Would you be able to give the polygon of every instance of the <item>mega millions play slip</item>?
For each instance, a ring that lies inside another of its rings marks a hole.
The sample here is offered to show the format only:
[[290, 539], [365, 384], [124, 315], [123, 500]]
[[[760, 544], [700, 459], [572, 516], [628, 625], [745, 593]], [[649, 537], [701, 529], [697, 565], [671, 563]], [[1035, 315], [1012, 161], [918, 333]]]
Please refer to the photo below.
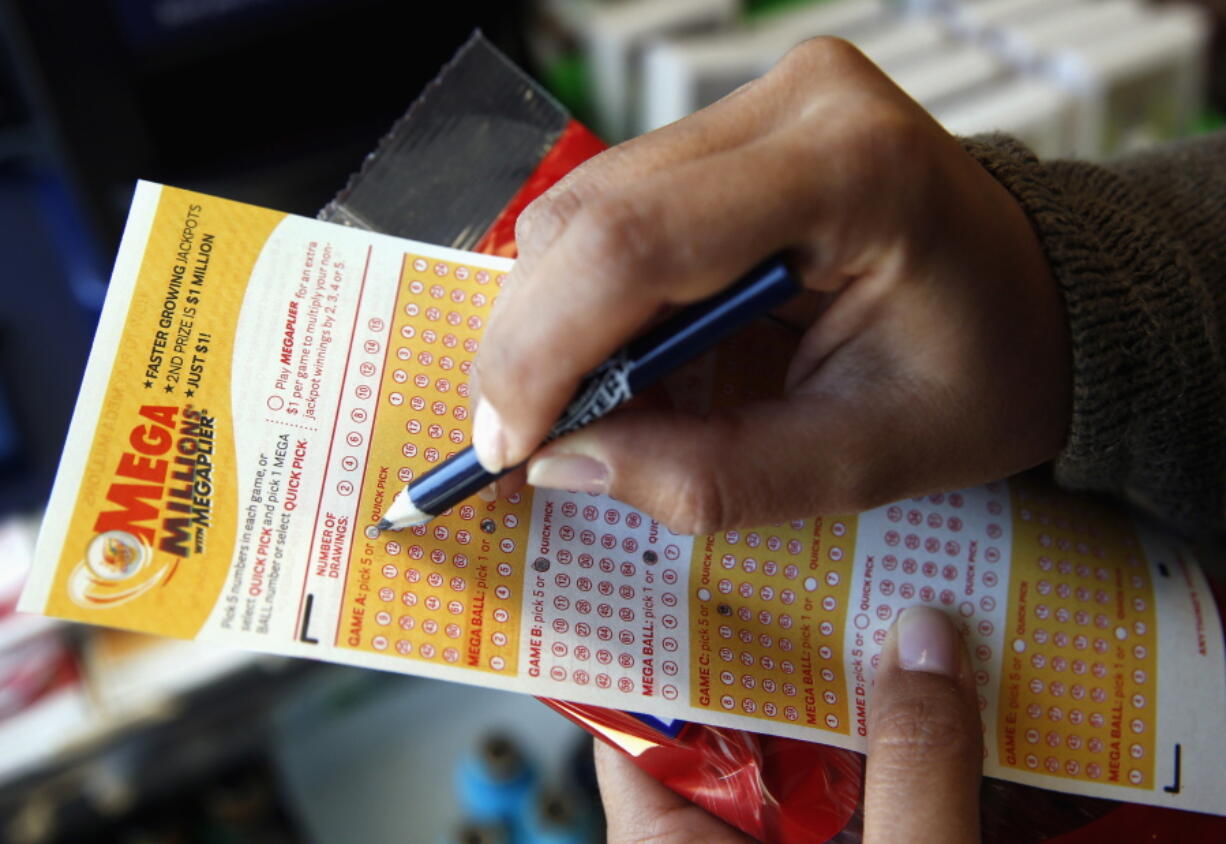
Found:
[[[1064, 791], [1219, 813], [1226, 811], [1226, 689], [1221, 627], [1209, 585], [1188, 548], [1098, 503], [1022, 479], [905, 501], [860, 514], [819, 517], [704, 536], [675, 535], [648, 516], [604, 496], [528, 489], [495, 504], [473, 499], [420, 528], [381, 534], [375, 526], [402, 485], [469, 443], [468, 373], [509, 261], [380, 235], [143, 182], [137, 188], [22, 608], [67, 619], [419, 675], [807, 739], [862, 751], [875, 665], [887, 630], [903, 607], [938, 606], [960, 625], [971, 654], [985, 731], [988, 775]], [[762, 366], [745, 353], [721, 352], [686, 370], [681, 388], [713, 405]]]

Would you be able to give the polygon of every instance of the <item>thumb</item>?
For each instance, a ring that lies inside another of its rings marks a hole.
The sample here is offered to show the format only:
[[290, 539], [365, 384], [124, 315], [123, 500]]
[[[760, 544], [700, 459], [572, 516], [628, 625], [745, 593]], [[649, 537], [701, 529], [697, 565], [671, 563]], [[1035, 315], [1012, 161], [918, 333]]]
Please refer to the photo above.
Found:
[[962, 844], [979, 841], [979, 788], [982, 766], [982, 737], [974, 684], [966, 651], [949, 618], [937, 609], [921, 606], [904, 609], [886, 640], [872, 693], [865, 793], [865, 844], [905, 841]]
[[738, 844], [749, 841], [747, 837], [660, 783], [635, 765], [626, 755], [598, 739], [595, 743], [595, 763], [607, 825], [607, 841], [611, 844], [622, 842], [653, 842], [657, 844], [680, 844], [697, 841], [707, 844]]
[[865, 503], [847, 495], [846, 465], [862, 471], [877, 462], [877, 454], [849, 461], [847, 426], [814, 396], [791, 396], [722, 409], [703, 416], [661, 409], [625, 409], [542, 449], [529, 464], [527, 481], [534, 486], [607, 494], [649, 514], [676, 533], [702, 535], [731, 527], [803, 517], [818, 512], [843, 512], [865, 509]]

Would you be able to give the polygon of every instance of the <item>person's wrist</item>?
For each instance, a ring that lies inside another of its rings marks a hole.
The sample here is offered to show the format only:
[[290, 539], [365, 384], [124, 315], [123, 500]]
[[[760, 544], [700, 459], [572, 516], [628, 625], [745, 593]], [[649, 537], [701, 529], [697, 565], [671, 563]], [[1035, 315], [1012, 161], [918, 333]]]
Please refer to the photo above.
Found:
[[979, 249], [978, 262], [972, 261], [966, 282], [987, 291], [977, 306], [989, 329], [983, 338], [983, 348], [993, 350], [993, 367], [983, 391], [1001, 396], [999, 424], [1010, 438], [1016, 464], [1006, 467], [1008, 474], [1057, 458], [1068, 439], [1073, 403], [1073, 355], [1066, 293], [1048, 254], [1043, 232], [1029, 200], [1032, 180], [1040, 178], [1040, 163], [1027, 148], [1011, 138], [999, 137], [988, 139], [959, 139], [965, 154], [957, 156], [956, 171], [962, 187], [964, 219], [977, 222], [979, 244], [958, 250], [959, 259], [968, 250]]

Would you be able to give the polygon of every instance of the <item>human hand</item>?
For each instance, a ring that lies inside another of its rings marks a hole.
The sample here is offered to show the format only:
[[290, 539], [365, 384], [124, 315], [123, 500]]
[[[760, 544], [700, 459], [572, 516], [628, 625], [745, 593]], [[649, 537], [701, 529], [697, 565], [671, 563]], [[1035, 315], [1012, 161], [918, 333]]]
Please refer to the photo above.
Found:
[[[962, 844], [979, 841], [979, 785], [982, 763], [982, 737], [974, 684], [968, 658], [955, 629], [943, 613], [927, 606], [904, 610], [885, 641], [870, 703], [864, 811], [864, 844], [944, 842]], [[750, 841], [744, 835], [658, 783], [619, 752], [597, 740], [596, 761], [610, 844], [648, 841], [663, 844], [697, 841], [718, 843]]]
[[900, 498], [999, 478], [1052, 458], [1063, 444], [1070, 413], [1070, 357], [1062, 300], [1026, 216], [1005, 189], [859, 52], [843, 41], [816, 38], [797, 47], [764, 77], [691, 117], [606, 152], [578, 168], [520, 215], [517, 236], [521, 256], [496, 304], [476, 361], [474, 444], [485, 467], [497, 470], [526, 460], [572, 395], [580, 378], [665, 310], [709, 296], [770, 254], [786, 249], [805, 285], [829, 301], [799, 343], [787, 375], [787, 395], [697, 417], [663, 409], [626, 409], [542, 449], [528, 465], [531, 484], [606, 493], [645, 511], [678, 532], [694, 533], [828, 512], [858, 511]]

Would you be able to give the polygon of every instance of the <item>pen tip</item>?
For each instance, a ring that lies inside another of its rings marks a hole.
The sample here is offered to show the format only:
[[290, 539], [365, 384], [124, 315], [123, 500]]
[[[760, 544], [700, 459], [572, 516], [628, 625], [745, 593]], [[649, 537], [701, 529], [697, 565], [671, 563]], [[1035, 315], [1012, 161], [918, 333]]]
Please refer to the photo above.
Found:
[[385, 518], [380, 520], [377, 524], [377, 529], [381, 531], [385, 531], [390, 529], [394, 524], [392, 522]]

